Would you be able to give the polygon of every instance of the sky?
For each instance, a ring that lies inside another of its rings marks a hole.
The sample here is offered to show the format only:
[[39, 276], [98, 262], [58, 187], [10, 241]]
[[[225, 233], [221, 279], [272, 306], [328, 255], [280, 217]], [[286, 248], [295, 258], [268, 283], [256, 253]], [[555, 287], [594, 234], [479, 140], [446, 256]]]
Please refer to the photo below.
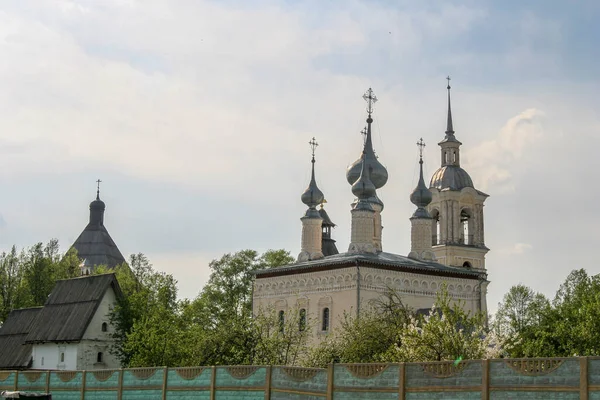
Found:
[[298, 255], [304, 206], [299, 200], [310, 179], [310, 139], [314, 136], [319, 144], [316, 153], [316, 179], [328, 202], [325, 208], [337, 226], [333, 234], [341, 251], [349, 245], [351, 189], [345, 179], [345, 168], [360, 156], [366, 115], [363, 93], [371, 86], [378, 98], [374, 115], [374, 148], [390, 175], [387, 185], [377, 192], [385, 203], [383, 249], [403, 255], [410, 250], [410, 221], [414, 207], [407, 198], [417, 182], [418, 138], [425, 140], [425, 171], [428, 178], [439, 166], [439, 142], [444, 136], [446, 117], [446, 75], [451, 76], [455, 136], [462, 142], [461, 164], [473, 178], [476, 188], [490, 194], [485, 207], [489, 307], [492, 312], [510, 287], [520, 282], [551, 297], [572, 269], [585, 268], [592, 274], [600, 273], [594, 259], [600, 223], [598, 176], [600, 140], [600, 50], [600, 1], [386, 1], [82, 0], [4, 0], [0, 6], [0, 251], [57, 238], [65, 252], [86, 225], [98, 178], [102, 180], [101, 197], [106, 203], [105, 225], [124, 255], [144, 252], [157, 270], [175, 275], [181, 297], [195, 298], [210, 275], [209, 262], [223, 254], [245, 249], [286, 249]]

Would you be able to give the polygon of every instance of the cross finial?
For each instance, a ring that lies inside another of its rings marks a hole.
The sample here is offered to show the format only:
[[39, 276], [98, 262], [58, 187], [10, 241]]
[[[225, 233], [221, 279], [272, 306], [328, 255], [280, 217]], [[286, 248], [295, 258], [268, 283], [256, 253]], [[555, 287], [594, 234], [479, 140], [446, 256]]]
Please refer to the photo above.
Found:
[[101, 182], [103, 182], [99, 179], [96, 181], [97, 185], [97, 200], [99, 200], [99, 188]]
[[447, 88], [449, 91], [451, 88], [450, 83], [451, 77], [448, 75], [446, 79], [448, 83]]
[[313, 160], [314, 160], [315, 152], [315, 150], [318, 145], [318, 142], [317, 144], [316, 140], [314, 136], [309, 142], [310, 148], [311, 146]]
[[421, 159], [422, 159], [424, 147], [426, 146], [425, 143], [421, 137], [417, 143], [418, 148], [419, 146], [419, 154]]
[[368, 104], [367, 111], [370, 116], [373, 112], [373, 107], [376, 102], [377, 102], [377, 98], [371, 88], [370, 88], [364, 93], [363, 98]]

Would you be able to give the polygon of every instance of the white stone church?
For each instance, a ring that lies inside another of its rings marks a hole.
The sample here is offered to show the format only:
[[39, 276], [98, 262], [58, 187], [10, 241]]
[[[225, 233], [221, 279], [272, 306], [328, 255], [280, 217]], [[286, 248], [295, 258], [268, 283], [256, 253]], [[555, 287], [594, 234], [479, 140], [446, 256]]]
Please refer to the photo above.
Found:
[[391, 287], [401, 295], [403, 302], [415, 310], [428, 309], [433, 305], [439, 286], [446, 282], [450, 295], [455, 299], [464, 300], [466, 310], [487, 313], [486, 295], [488, 283], [485, 256], [489, 249], [485, 246], [483, 208], [488, 195], [476, 189], [468, 173], [460, 167], [460, 145], [453, 129], [450, 99], [450, 85], [448, 85], [448, 106], [447, 127], [444, 138], [439, 143], [441, 150], [441, 167], [433, 174], [428, 188], [424, 181], [421, 155], [419, 182], [409, 199], [417, 207], [411, 218], [411, 252], [406, 256], [383, 251], [382, 232], [382, 213], [385, 207], [376, 192], [388, 182], [387, 169], [379, 161], [372, 146], [371, 129], [373, 118], [373, 105], [377, 100], [370, 88], [363, 97], [368, 103], [366, 137], [360, 158], [348, 167], [346, 176], [355, 197], [351, 210], [351, 242], [347, 251], [339, 254], [331, 235], [331, 228], [335, 226], [323, 208], [324, 196], [316, 184], [314, 150], [317, 142], [311, 141], [313, 150], [311, 182], [300, 198], [308, 208], [302, 220], [301, 251], [296, 262], [285, 266], [256, 272], [253, 295], [253, 312], [273, 306], [282, 321], [289, 310], [297, 310], [317, 321], [314, 328], [315, 335], [324, 334], [337, 327], [345, 311], [357, 315], [370, 301], [379, 297]]

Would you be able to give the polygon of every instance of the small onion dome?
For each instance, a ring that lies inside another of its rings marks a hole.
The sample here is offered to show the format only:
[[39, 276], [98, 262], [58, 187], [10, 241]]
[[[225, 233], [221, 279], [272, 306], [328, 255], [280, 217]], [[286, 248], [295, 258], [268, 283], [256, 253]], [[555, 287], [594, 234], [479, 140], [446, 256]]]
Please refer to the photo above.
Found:
[[99, 194], [97, 194], [96, 200], [92, 201], [89, 206], [90, 212], [90, 224], [101, 225], [103, 224], [103, 217], [105, 210], [105, 203], [99, 199]]
[[410, 200], [413, 204], [417, 206], [417, 209], [413, 215], [413, 217], [429, 217], [429, 214], [425, 208], [431, 203], [432, 199], [432, 195], [431, 193], [425, 184], [423, 176], [423, 161], [421, 158], [419, 162], [420, 166], [420, 175], [418, 183], [416, 187], [413, 191], [410, 196]]
[[324, 194], [317, 186], [315, 179], [314, 165], [315, 161], [313, 157], [312, 164], [312, 171], [311, 180], [308, 187], [301, 196], [301, 201], [305, 204], [310, 208], [313, 209], [324, 201]]
[[[372, 197], [376, 196], [376, 187], [370, 178], [370, 169], [367, 162], [361, 162], [361, 171], [359, 176], [352, 186], [352, 193], [360, 200], [367, 200]], [[362, 160], [366, 160], [366, 154], [367, 153], [363, 152]]]

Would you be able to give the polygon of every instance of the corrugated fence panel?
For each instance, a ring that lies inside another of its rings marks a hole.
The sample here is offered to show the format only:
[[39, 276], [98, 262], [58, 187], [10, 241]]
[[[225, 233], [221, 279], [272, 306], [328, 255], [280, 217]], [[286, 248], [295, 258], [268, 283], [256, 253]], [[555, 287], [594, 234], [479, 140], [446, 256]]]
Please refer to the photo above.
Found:
[[303, 399], [310, 400], [323, 400], [326, 395], [327, 385], [327, 371], [323, 369], [315, 368], [285, 367], [273, 367], [271, 374], [271, 400], [286, 400], [284, 399], [297, 400]]
[[181, 368], [169, 369], [168, 373], [167, 390], [167, 398], [171, 400], [189, 400], [193, 399], [204, 400], [210, 400], [210, 392], [212, 368], [208, 367], [192, 367], [188, 368]]

